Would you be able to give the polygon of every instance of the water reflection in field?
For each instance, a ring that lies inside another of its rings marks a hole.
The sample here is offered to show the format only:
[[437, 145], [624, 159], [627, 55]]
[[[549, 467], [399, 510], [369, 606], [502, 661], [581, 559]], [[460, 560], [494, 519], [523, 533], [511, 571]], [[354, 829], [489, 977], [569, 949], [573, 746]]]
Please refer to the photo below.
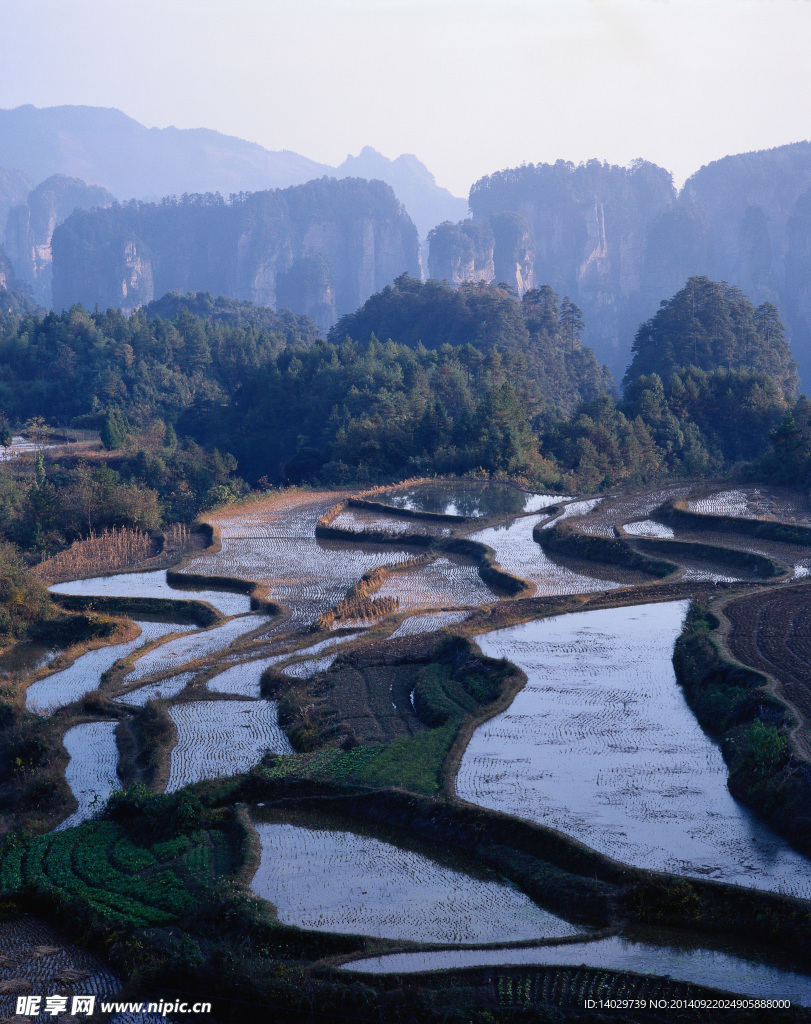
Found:
[[538, 595], [565, 595], [617, 588], [620, 583], [587, 577], [551, 560], [532, 536], [535, 525], [544, 521], [544, 516], [527, 516], [515, 520], [507, 525], [492, 527], [470, 535], [470, 539], [484, 544], [493, 549], [497, 563], [505, 570], [528, 581], [536, 586]]
[[250, 887], [275, 905], [281, 921], [310, 929], [421, 941], [473, 943], [571, 935], [578, 929], [537, 906], [527, 895], [499, 881], [476, 877], [448, 867], [415, 852], [373, 838], [346, 831], [304, 828], [287, 824], [263, 823], [256, 824], [262, 847], [261, 862]]
[[421, 484], [413, 487], [398, 489], [377, 495], [376, 499], [385, 504], [416, 511], [480, 518], [486, 518], [503, 515], [515, 515], [539, 510], [565, 500], [566, 496], [529, 493], [507, 484], [497, 483], [477, 483], [473, 481], [453, 481], [455, 482]]
[[112, 667], [118, 660], [126, 657], [138, 648], [151, 641], [171, 633], [187, 632], [196, 628], [192, 626], [160, 622], [139, 621], [135, 624], [140, 627], [140, 635], [134, 640], [93, 650], [81, 656], [68, 668], [53, 673], [29, 686], [26, 695], [26, 706], [28, 710], [49, 714], [58, 708], [70, 704], [96, 689], [99, 685], [102, 674]]
[[592, 942], [493, 950], [456, 950], [401, 953], [352, 961], [343, 966], [345, 970], [377, 974], [408, 973], [493, 965], [538, 965], [585, 966], [593, 968], [668, 976], [677, 980], [744, 995], [775, 999], [786, 999], [803, 1006], [811, 1006], [811, 976], [752, 961], [718, 950], [653, 945], [615, 936]]
[[50, 588], [52, 592], [70, 595], [116, 597], [143, 597], [180, 600], [195, 600], [208, 603], [226, 616], [238, 615], [250, 611], [250, 596], [218, 590], [197, 590], [174, 588], [168, 583], [165, 569], [147, 572], [125, 573], [110, 576], [71, 581], [54, 585]]
[[528, 675], [528, 682], [508, 710], [477, 729], [461, 763], [456, 791], [463, 799], [550, 825], [617, 859], [637, 866], [727, 881], [808, 898], [811, 894], [811, 864], [733, 799], [726, 786], [727, 770], [718, 748], [700, 729], [675, 679], [670, 657], [687, 609], [687, 601], [562, 615], [481, 635], [478, 642], [485, 655], [508, 658]]
[[122, 786], [117, 774], [118, 752], [115, 734], [117, 722], [90, 722], [74, 726], [64, 734], [63, 744], [70, 757], [65, 773], [66, 780], [78, 803], [77, 809], [57, 827], [57, 831], [80, 824], [102, 809], [111, 793]]

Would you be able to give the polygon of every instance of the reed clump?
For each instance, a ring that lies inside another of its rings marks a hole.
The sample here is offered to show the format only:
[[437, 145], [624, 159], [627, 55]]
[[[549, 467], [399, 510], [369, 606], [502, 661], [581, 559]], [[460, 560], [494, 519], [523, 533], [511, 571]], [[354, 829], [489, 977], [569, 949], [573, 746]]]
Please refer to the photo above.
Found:
[[67, 549], [41, 562], [31, 570], [33, 574], [48, 582], [56, 582], [63, 579], [76, 578], [127, 567], [152, 557], [156, 552], [156, 542], [150, 534], [140, 530], [126, 527], [114, 528], [99, 535], [91, 534], [89, 538], [75, 542]]

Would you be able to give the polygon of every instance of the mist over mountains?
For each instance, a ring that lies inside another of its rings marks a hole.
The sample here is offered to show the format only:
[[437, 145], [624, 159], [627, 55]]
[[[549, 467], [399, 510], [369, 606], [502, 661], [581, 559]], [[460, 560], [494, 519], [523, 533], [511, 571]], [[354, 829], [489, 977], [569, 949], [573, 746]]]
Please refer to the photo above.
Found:
[[579, 166], [561, 161], [498, 171], [475, 182], [467, 202], [438, 187], [430, 171], [413, 155], [389, 160], [367, 147], [335, 169], [287, 151], [276, 152], [211, 130], [148, 129], [117, 110], [86, 107], [23, 108], [0, 112], [0, 229], [5, 228], [4, 278], [23, 284], [38, 302], [60, 308], [75, 302], [132, 309], [169, 291], [210, 291], [312, 316], [323, 331], [402, 273], [449, 280], [507, 284], [518, 296], [545, 283], [582, 307], [586, 325], [583, 339], [620, 379], [627, 365], [636, 328], [690, 277], [701, 275], [739, 287], [756, 303], [771, 302], [779, 308], [804, 380], [811, 380], [811, 142], [722, 158], [696, 171], [678, 193], [667, 170], [640, 159], [625, 169], [593, 160]]

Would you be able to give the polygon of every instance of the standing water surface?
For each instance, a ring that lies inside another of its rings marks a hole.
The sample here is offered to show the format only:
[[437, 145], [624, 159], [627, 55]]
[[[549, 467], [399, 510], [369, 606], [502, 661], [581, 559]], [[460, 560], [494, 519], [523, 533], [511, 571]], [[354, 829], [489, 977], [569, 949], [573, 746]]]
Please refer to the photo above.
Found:
[[727, 788], [727, 770], [718, 747], [702, 731], [678, 687], [671, 660], [674, 643], [681, 630], [689, 602], [683, 601], [570, 614], [530, 622], [480, 636], [477, 641], [485, 656], [506, 658], [524, 671], [529, 679], [508, 710], [477, 728], [460, 765], [456, 793], [465, 800], [550, 826], [617, 860], [644, 868], [712, 879], [811, 898], [811, 863], [733, 799]]

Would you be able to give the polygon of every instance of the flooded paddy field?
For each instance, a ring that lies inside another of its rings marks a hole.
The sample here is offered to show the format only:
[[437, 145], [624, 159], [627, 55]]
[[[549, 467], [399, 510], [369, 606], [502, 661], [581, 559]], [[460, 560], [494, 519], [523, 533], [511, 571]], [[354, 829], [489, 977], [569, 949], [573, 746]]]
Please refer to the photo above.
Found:
[[133, 688], [113, 698], [114, 703], [127, 704], [133, 706], [143, 707], [152, 700], [171, 698], [178, 695], [195, 678], [196, 672], [190, 671], [171, 676], [139, 687]]
[[[689, 493], [689, 486], [671, 486], [633, 494], [608, 496], [591, 508], [579, 513], [577, 528], [584, 533], [609, 537], [614, 536], [614, 527], [628, 519], [649, 515], [665, 501], [680, 498]], [[579, 501], [576, 505], [583, 506]]]
[[635, 522], [624, 524], [624, 531], [633, 537], [635, 536], [648, 538], [661, 539], [674, 539], [674, 530], [670, 527], [653, 520], [643, 520]]
[[701, 497], [695, 497], [687, 502], [687, 510], [703, 514], [720, 515], [754, 519], [777, 519], [784, 522], [807, 526], [811, 525], [811, 501], [808, 497], [793, 491], [770, 487], [745, 487], [718, 491]]
[[[811, 548], [802, 545], [783, 542], [760, 537], [749, 537], [736, 533], [715, 532], [711, 529], [683, 529], [675, 528], [671, 539], [688, 543], [699, 543], [761, 556], [769, 559], [784, 567], [795, 576], [807, 575], [811, 568]], [[680, 555], [674, 554], [673, 559], [681, 564], [688, 565]], [[742, 572], [734, 578], [752, 578]], [[688, 567], [702, 568], [692, 561]], [[727, 568], [727, 572], [734, 574], [734, 570]]]
[[282, 754], [292, 753], [292, 747], [278, 724], [278, 708], [276, 702], [263, 700], [213, 700], [189, 702], [170, 706], [168, 712], [177, 730], [177, 745], [172, 749], [169, 780], [165, 791], [171, 792], [197, 781], [239, 774], [256, 764], [267, 750]]
[[144, 678], [153, 674], [172, 671], [189, 661], [200, 659], [225, 649], [242, 637], [258, 628], [268, 620], [263, 615], [248, 615], [232, 619], [222, 625], [187, 636], [183, 636], [153, 649], [138, 659], [132, 671], [123, 680], [128, 683]]
[[401, 622], [391, 635], [390, 639], [395, 639], [399, 637], [408, 636], [431, 632], [456, 624], [465, 620], [469, 613], [445, 611], [420, 615], [413, 615]]
[[371, 837], [347, 831], [303, 828], [297, 825], [256, 822], [255, 827], [261, 840], [261, 861], [251, 884], [253, 891], [276, 906], [280, 921], [310, 929], [425, 942], [476, 943], [558, 937], [576, 934], [578, 929], [539, 907], [523, 893], [497, 880], [474, 876], [446, 866], [417, 853]]
[[19, 673], [34, 672], [44, 667], [57, 657], [59, 652], [47, 644], [29, 641], [15, 643], [0, 655], [0, 677]]
[[701, 731], [676, 681], [670, 657], [687, 611], [687, 601], [577, 613], [535, 621], [478, 636], [478, 645], [487, 656], [507, 659], [527, 673], [528, 681], [508, 710], [477, 728], [461, 761], [456, 791], [464, 800], [548, 825], [617, 860], [643, 868], [714, 879], [811, 899], [811, 864], [731, 797], [726, 785], [727, 770], [717, 746]]
[[433, 536], [448, 536], [452, 533], [449, 525], [427, 519], [403, 518], [363, 509], [347, 508], [329, 523], [333, 527], [358, 533], [365, 531], [385, 532], [391, 534], [423, 534]]
[[0, 1012], [6, 1020], [27, 1020], [37, 1024], [56, 1021], [57, 1017], [44, 1013], [44, 998], [42, 1014], [15, 1018], [17, 995], [12, 984], [12, 979], [24, 979], [31, 986], [16, 990], [36, 993], [93, 994], [102, 999], [113, 997], [121, 987], [121, 981], [101, 959], [68, 941], [43, 922], [27, 916], [16, 920], [0, 922], [0, 984], [7, 983], [0, 991]]
[[392, 954], [350, 961], [342, 966], [344, 970], [374, 974], [411, 973], [482, 966], [535, 965], [581, 966], [656, 975], [747, 996], [790, 1000], [792, 1004], [811, 1007], [811, 976], [743, 958], [721, 950], [660, 945], [613, 936], [595, 941], [508, 949], [480, 950], [443, 950]]
[[536, 511], [564, 500], [567, 496], [530, 493], [504, 483], [485, 483], [461, 480], [421, 484], [411, 487], [395, 489], [375, 495], [375, 500], [400, 508], [437, 514], [462, 516], [472, 518], [485, 518], [514, 515]]
[[57, 831], [80, 824], [102, 808], [113, 791], [122, 787], [117, 772], [119, 754], [115, 734], [117, 722], [90, 722], [77, 725], [66, 731], [63, 738], [63, 743], [70, 759], [65, 771], [65, 778], [78, 803], [77, 809], [56, 827]]
[[217, 590], [196, 590], [172, 587], [166, 580], [166, 569], [147, 572], [123, 573], [117, 575], [79, 580], [56, 584], [49, 588], [53, 593], [83, 596], [124, 597], [144, 597], [161, 599], [194, 600], [208, 603], [223, 615], [228, 616], [239, 615], [250, 611], [250, 596]]
[[[622, 585], [617, 582], [584, 575], [551, 560], [533, 538], [533, 530], [537, 523], [544, 522], [544, 516], [525, 516], [505, 525], [492, 527], [469, 535], [469, 539], [482, 543], [493, 549], [496, 562], [508, 572], [526, 580], [536, 586], [536, 595], [564, 595], [611, 589]], [[622, 569], [611, 569], [614, 574], [622, 574]]]
[[364, 573], [380, 566], [390, 565], [422, 553], [420, 549], [404, 546], [351, 543], [339, 541], [318, 540], [312, 534], [303, 537], [227, 538], [223, 536], [221, 553], [197, 557], [187, 567], [187, 572], [236, 577], [258, 581], [268, 586], [270, 598], [291, 609], [293, 625], [308, 625], [343, 599], [348, 589], [360, 580]]
[[137, 638], [122, 644], [116, 644], [90, 651], [76, 659], [72, 665], [31, 684], [26, 691], [26, 709], [42, 713], [50, 713], [79, 699], [98, 688], [102, 674], [108, 670], [118, 661], [144, 645], [169, 634], [189, 632], [197, 627], [182, 624], [137, 620], [136, 624], [142, 630]]
[[397, 597], [400, 610], [439, 607], [467, 607], [496, 602], [499, 598], [482, 579], [476, 565], [462, 557], [452, 554], [439, 556], [431, 562], [391, 574], [375, 593], [375, 597]]

